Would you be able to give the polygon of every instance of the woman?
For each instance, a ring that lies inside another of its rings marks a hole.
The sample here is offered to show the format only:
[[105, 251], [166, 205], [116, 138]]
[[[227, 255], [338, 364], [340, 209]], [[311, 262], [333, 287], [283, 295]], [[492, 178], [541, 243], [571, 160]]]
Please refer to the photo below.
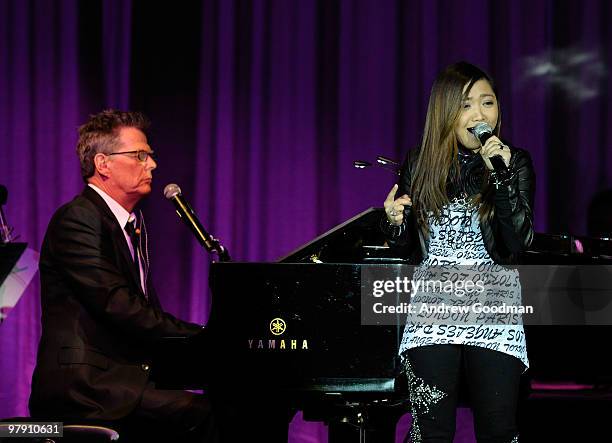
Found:
[[[487, 282], [487, 295], [497, 297], [497, 302], [520, 303], [520, 285], [517, 272], [498, 265], [515, 263], [520, 253], [530, 245], [533, 237], [532, 208], [535, 180], [531, 159], [526, 151], [505, 145], [498, 137], [500, 129], [500, 111], [493, 83], [490, 77], [474, 65], [461, 62], [449, 66], [440, 73], [432, 88], [421, 147], [407, 154], [399, 183], [393, 187], [384, 204], [386, 216], [381, 225], [391, 245], [411, 247], [419, 262], [414, 275], [440, 276], [447, 269], [476, 270], [470, 276]], [[466, 377], [474, 416], [476, 436], [479, 442], [518, 442], [516, 415], [520, 375], [528, 366], [521, 316], [512, 315], [501, 321], [482, 320], [477, 324], [471, 320], [463, 323], [432, 321], [433, 316], [410, 314], [400, 349], [411, 389], [410, 396], [413, 414], [412, 441], [452, 442], [455, 430], [455, 419], [459, 378], [462, 370]], [[448, 304], [462, 304], [469, 298], [457, 293], [446, 294], [422, 289], [413, 294], [411, 303], [435, 300]], [[490, 127], [492, 134], [483, 144], [471, 131], [484, 123]], [[499, 155], [505, 166], [494, 168], [491, 159]], [[500, 279], [514, 283], [503, 288], [492, 282]]]

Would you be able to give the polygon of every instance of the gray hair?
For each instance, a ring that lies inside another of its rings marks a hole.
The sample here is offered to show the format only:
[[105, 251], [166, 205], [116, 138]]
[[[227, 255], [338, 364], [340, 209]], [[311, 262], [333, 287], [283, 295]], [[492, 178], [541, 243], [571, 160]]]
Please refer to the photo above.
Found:
[[84, 181], [93, 176], [95, 171], [94, 158], [96, 154], [101, 153], [110, 154], [116, 149], [119, 143], [119, 130], [123, 127], [132, 127], [144, 131], [149, 127], [150, 123], [146, 116], [139, 112], [126, 112], [112, 109], [108, 109], [97, 114], [91, 115], [88, 121], [78, 128], [79, 136], [76, 150], [80, 161], [81, 173]]

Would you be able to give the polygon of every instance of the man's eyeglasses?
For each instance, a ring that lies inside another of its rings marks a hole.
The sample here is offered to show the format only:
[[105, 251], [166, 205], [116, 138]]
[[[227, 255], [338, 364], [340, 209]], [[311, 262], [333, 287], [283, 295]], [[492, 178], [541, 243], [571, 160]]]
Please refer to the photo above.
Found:
[[154, 151], [135, 150], [133, 151], [128, 151], [118, 152], [107, 154], [105, 154], [109, 156], [116, 155], [122, 155], [126, 154], [135, 156], [138, 160], [145, 163], [150, 156], [154, 161], [156, 159], [156, 155], [155, 155]]

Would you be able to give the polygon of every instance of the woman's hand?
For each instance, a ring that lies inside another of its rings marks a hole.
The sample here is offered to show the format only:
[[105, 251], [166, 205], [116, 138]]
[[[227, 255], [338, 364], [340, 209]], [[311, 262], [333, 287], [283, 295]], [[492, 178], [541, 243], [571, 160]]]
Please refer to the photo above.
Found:
[[489, 159], [496, 155], [500, 155], [503, 159], [506, 166], [509, 166], [511, 155], [510, 150], [507, 146], [503, 144], [499, 138], [495, 136], [491, 136], [485, 143], [485, 145], [481, 148], [480, 153], [486, 165], [489, 170], [494, 170], [494, 169]]
[[412, 202], [409, 196], [405, 194], [398, 198], [394, 200], [395, 193], [396, 193], [399, 185], [395, 184], [389, 193], [384, 203], [384, 207], [387, 218], [390, 223], [396, 226], [402, 225], [404, 215], [403, 211], [405, 206], [412, 206]]

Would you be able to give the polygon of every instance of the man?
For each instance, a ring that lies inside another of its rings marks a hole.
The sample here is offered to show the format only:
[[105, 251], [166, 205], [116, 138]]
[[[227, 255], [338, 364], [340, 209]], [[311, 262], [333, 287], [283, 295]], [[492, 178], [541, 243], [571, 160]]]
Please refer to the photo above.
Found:
[[178, 435], [197, 435], [201, 442], [214, 432], [208, 400], [204, 396], [182, 391], [158, 391], [149, 380], [151, 348], [161, 336], [193, 336], [202, 330], [201, 326], [179, 320], [162, 310], [150, 279], [145, 224], [133, 211], [138, 202], [151, 192], [152, 173], [157, 166], [144, 132], [148, 125], [146, 118], [138, 113], [108, 110], [92, 116], [80, 129], [77, 149], [83, 178], [87, 185], [81, 195], [57, 210], [50, 223], [43, 243], [40, 260], [42, 316], [42, 334], [32, 384], [30, 410], [33, 417], [59, 419], [95, 419], [120, 422], [124, 424], [143, 423], [148, 425], [137, 430], [155, 429], [166, 430], [180, 442], [187, 438]]

